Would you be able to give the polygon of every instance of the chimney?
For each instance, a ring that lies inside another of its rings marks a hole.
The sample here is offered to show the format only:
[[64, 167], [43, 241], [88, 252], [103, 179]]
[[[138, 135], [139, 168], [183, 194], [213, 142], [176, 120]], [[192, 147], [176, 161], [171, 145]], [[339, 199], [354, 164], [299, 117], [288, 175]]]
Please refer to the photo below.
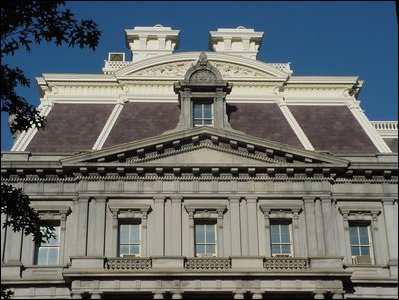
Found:
[[216, 31], [210, 31], [210, 50], [221, 53], [235, 55], [253, 59], [256, 60], [258, 51], [261, 46], [263, 36], [263, 32], [255, 32], [254, 29], [248, 29], [242, 26], [240, 26], [234, 29], [224, 28], [220, 28]]
[[127, 29], [125, 30], [127, 46], [131, 49], [133, 57], [131, 61], [136, 62], [147, 58], [170, 54], [178, 47], [179, 35], [179, 30], [172, 30], [171, 27], [164, 27], [158, 24], [153, 27], [134, 27], [134, 29]]

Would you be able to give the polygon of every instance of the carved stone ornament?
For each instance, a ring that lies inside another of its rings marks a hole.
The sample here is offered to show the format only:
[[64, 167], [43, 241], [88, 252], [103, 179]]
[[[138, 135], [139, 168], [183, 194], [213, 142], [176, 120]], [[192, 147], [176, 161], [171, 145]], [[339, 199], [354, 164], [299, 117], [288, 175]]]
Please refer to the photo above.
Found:
[[208, 70], [199, 70], [192, 74], [190, 78], [190, 83], [200, 83], [211, 84], [215, 82], [216, 78], [215, 74]]

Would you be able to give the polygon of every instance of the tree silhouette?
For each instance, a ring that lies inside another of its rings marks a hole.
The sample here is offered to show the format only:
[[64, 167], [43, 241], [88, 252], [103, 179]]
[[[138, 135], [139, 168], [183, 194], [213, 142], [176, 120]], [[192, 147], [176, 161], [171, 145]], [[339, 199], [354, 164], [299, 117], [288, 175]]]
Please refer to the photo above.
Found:
[[[67, 45], [71, 47], [78, 46], [82, 48], [88, 47], [94, 51], [98, 44], [100, 33], [95, 22], [91, 20], [77, 20], [69, 9], [65, 8], [65, 2], [57, 0], [11, 0], [3, 2], [0, 8], [1, 16], [0, 26], [1, 40], [1, 111], [9, 113], [10, 129], [13, 135], [33, 127], [40, 129], [45, 127], [45, 117], [25, 99], [17, 94], [16, 89], [19, 85], [30, 87], [30, 81], [19, 67], [10, 67], [3, 58], [15, 56], [18, 50], [30, 51], [32, 46], [43, 42], [54, 43], [58, 46]], [[29, 198], [22, 190], [6, 184], [1, 184], [1, 213], [7, 216], [4, 227], [9, 226], [15, 231], [22, 231], [26, 235], [32, 234], [35, 242], [39, 243], [54, 236], [53, 227], [41, 219], [36, 211], [31, 208]], [[1, 299], [8, 299], [12, 296], [12, 292], [5, 290], [2, 285], [1, 292]]]

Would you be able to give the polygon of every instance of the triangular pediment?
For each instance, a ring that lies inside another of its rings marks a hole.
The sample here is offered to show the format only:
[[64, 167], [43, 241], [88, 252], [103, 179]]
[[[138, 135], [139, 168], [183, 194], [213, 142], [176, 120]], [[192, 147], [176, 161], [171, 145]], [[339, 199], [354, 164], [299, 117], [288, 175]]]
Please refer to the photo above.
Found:
[[62, 165], [83, 165], [88, 166], [93, 165], [154, 166], [185, 167], [206, 166], [210, 167], [214, 166], [239, 167], [245, 166], [258, 167], [270, 166], [274, 167], [305, 166], [337, 166], [344, 167], [348, 165], [348, 161], [328, 154], [313, 152], [271, 141], [248, 136], [231, 130], [223, 130], [210, 127], [200, 127], [187, 130], [173, 132], [141, 140], [110, 147], [95, 151], [75, 155], [61, 160]]
[[[207, 54], [209, 61], [221, 74], [224, 80], [242, 78], [246, 78], [276, 80], [284, 80], [292, 73], [289, 69], [288, 64], [269, 64], [247, 58], [237, 56], [208, 52]], [[149, 77], [164, 78], [183, 79], [186, 72], [198, 61], [199, 52], [188, 52], [168, 55], [146, 59], [129, 65], [115, 72], [116, 77], [130, 77], [151, 78]], [[283, 68], [286, 65], [288, 69]]]

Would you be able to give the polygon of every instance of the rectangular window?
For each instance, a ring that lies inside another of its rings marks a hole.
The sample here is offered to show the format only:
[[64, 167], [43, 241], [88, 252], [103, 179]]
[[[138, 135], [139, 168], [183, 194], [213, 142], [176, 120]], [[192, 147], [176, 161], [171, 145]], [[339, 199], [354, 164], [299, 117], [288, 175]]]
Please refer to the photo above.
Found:
[[371, 263], [371, 244], [369, 232], [369, 225], [365, 224], [355, 224], [349, 224], [349, 232], [350, 238], [351, 252], [352, 258], [354, 263], [358, 264], [359, 263]]
[[292, 256], [292, 249], [291, 228], [291, 224], [288, 222], [275, 222], [270, 225], [271, 248], [272, 256], [277, 256], [281, 255], [288, 256]]
[[195, 256], [216, 256], [216, 224], [208, 223], [200, 223], [195, 225]]
[[208, 101], [194, 101], [193, 104], [193, 125], [196, 126], [211, 126], [213, 123], [213, 119], [212, 102]]
[[119, 225], [119, 247], [118, 251], [120, 256], [127, 255], [140, 255], [141, 251], [141, 225], [138, 223], [124, 223]]
[[58, 265], [59, 263], [59, 250], [60, 244], [59, 246], [60, 236], [60, 226], [58, 225], [53, 225], [55, 232], [54, 230], [55, 237], [50, 238], [49, 240], [40, 244], [36, 249], [36, 264], [39, 265]]

